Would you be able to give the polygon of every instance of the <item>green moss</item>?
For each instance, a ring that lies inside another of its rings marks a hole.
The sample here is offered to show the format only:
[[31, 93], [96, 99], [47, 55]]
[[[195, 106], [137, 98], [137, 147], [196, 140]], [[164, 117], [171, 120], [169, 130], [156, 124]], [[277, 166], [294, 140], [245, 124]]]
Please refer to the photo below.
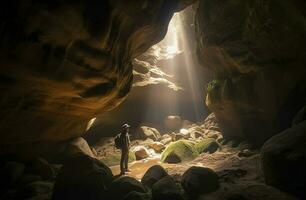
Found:
[[198, 152], [197, 151], [192, 143], [186, 140], [181, 140], [174, 142], [170, 143], [162, 153], [161, 157], [161, 161], [164, 162], [168, 156], [174, 153], [175, 154], [179, 157], [181, 161], [187, 161], [192, 160], [198, 156]]
[[[102, 162], [108, 166], [110, 166], [119, 165], [120, 163], [121, 156], [121, 152], [116, 152], [116, 153], [109, 155], [100, 159]], [[129, 162], [132, 162], [136, 160], [135, 154], [134, 153], [130, 151], [129, 154]]]
[[199, 153], [205, 153], [203, 152], [213, 153], [218, 150], [219, 146], [220, 147], [218, 142], [214, 139], [212, 138], [206, 138], [208, 139], [204, 139], [196, 144], [195, 143], [195, 148], [198, 152]]

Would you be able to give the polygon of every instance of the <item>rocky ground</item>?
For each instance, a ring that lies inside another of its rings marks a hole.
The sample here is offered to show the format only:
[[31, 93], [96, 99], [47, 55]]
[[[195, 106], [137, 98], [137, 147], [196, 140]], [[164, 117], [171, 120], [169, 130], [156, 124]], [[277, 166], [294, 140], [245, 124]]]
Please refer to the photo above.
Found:
[[[250, 200], [265, 199], [269, 200], [290, 199], [303, 199], [304, 175], [303, 155], [300, 150], [304, 143], [304, 133], [306, 129], [305, 114], [303, 110], [294, 120], [292, 128], [285, 131], [267, 141], [260, 151], [244, 141], [224, 141], [213, 115], [210, 115], [202, 124], [194, 124], [181, 120], [177, 117], [166, 118], [165, 126], [174, 131], [162, 134], [157, 130], [150, 127], [141, 127], [138, 133], [134, 135], [131, 145], [130, 158], [130, 168], [132, 172], [119, 177], [119, 169], [120, 151], [114, 147], [114, 138], [109, 138], [97, 143], [94, 147], [90, 147], [83, 138], [77, 138], [71, 141], [65, 148], [63, 161], [59, 164], [50, 163], [43, 158], [28, 159], [9, 156], [2, 156], [0, 165], [1, 187], [0, 199], [29, 199], [33, 200], [88, 199], [96, 200], [101, 199], [128, 200], [186, 200], [190, 199], [209, 200]], [[290, 180], [285, 174], [291, 175]]]

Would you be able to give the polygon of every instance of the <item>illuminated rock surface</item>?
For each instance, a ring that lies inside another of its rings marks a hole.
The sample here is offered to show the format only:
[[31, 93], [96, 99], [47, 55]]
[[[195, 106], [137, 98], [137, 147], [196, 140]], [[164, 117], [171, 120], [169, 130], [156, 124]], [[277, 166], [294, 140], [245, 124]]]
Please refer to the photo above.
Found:
[[198, 44], [198, 56], [203, 66], [212, 69], [215, 74], [215, 79], [209, 84], [207, 89], [206, 104], [215, 114], [219, 122], [225, 137], [242, 139], [246, 138], [255, 144], [259, 145], [279, 131], [289, 127], [295, 114], [306, 102], [306, 86], [305, 81], [306, 71], [305, 66], [306, 60], [305, 40], [306, 32], [305, 25], [306, 21], [305, 2], [300, 0], [293, 1], [289, 0], [277, 1], [272, 0], [262, 1], [229, 0], [221, 3], [207, 0], [201, 0], [196, 15], [196, 28]]
[[1, 40], [0, 44], [1, 58], [1, 81], [0, 86], [2, 90], [1, 97], [1, 123], [0, 127], [1, 137], [1, 145], [42, 141], [61, 141], [75, 137], [84, 133], [87, 122], [97, 114], [115, 107], [123, 101], [128, 93], [132, 84], [132, 59], [138, 56], [163, 38], [167, 31], [168, 24], [174, 12], [183, 9], [192, 2], [187, 0], [175, 1], [152, 1], [140, 2], [136, 0], [130, 1], [119, 0], [121, 1], [83, 1], [73, 2], [55, 1], [35, 2], [21, 1], [17, 3], [6, 1], [1, 8]]

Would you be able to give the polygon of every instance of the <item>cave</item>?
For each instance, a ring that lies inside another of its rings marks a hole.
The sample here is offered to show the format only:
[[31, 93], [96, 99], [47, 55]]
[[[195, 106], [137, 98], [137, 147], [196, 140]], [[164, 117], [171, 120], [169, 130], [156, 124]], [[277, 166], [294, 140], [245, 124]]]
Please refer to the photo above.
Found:
[[0, 9], [1, 22], [0, 31], [0, 88], [0, 115], [0, 199], [59, 200], [63, 199], [118, 200], [213, 200], [306, 199], [306, 40], [306, 2], [302, 0], [143, 0], [78, 0], [74, 1], [64, 0], [4, 0]]

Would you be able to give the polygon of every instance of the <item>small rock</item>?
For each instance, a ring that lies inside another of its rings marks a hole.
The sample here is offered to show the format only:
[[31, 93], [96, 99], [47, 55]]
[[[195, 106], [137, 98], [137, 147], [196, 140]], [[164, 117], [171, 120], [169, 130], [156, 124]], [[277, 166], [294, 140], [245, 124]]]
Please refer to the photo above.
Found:
[[146, 158], [149, 157], [149, 153], [147, 149], [143, 146], [136, 146], [133, 151], [135, 153], [136, 159], [137, 160], [141, 160]]
[[151, 189], [154, 184], [162, 178], [166, 176], [168, 176], [168, 174], [162, 166], [158, 165], [153, 165], [155, 166], [150, 167], [146, 172], [143, 177], [142, 176], [141, 182], [144, 186]]
[[161, 179], [153, 185], [152, 190], [152, 199], [155, 200], [183, 200], [182, 191], [181, 191], [179, 186], [176, 183], [174, 179], [170, 176], [167, 176]]
[[198, 138], [202, 136], [202, 133], [198, 131], [193, 131], [190, 133], [190, 137], [194, 139]]
[[110, 198], [108, 199], [117, 200], [122, 200], [125, 196], [131, 192], [135, 191], [136, 192], [145, 193], [145, 190], [141, 183], [132, 177], [124, 176], [113, 181], [110, 185], [109, 190], [109, 194]]
[[159, 142], [154, 142], [147, 145], [155, 151], [155, 152], [160, 153], [161, 153], [164, 148], [165, 150], [165, 145], [163, 143]]
[[160, 141], [160, 142], [164, 144], [165, 145], [170, 144], [168, 143], [172, 142], [172, 139], [170, 138], [166, 138]]
[[182, 160], [179, 155], [174, 152], [171, 152], [164, 160], [165, 163], [176, 164], [182, 162]]

